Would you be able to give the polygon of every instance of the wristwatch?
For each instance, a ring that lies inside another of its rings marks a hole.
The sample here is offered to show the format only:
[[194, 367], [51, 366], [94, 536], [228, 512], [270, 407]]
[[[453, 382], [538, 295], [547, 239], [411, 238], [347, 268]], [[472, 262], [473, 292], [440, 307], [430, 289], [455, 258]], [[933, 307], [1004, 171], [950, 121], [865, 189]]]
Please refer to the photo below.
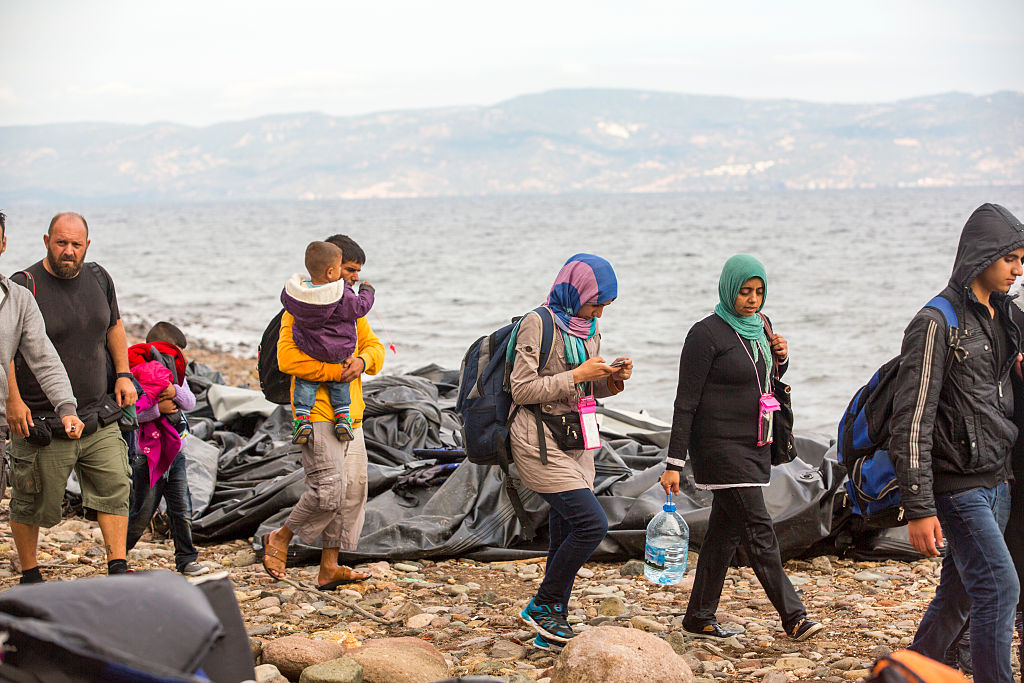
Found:
[[132, 379], [133, 377], [132, 373], [128, 372], [121, 372], [116, 374], [116, 378], [121, 379], [119, 378], [123, 378]]

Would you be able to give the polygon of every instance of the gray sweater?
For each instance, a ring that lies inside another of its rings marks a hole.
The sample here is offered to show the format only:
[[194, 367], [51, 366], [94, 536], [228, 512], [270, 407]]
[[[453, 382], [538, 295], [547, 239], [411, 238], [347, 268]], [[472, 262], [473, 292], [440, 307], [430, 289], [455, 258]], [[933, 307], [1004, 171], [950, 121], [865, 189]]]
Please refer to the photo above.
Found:
[[0, 426], [6, 426], [6, 401], [8, 394], [8, 373], [15, 355], [19, 350], [59, 417], [74, 415], [77, 408], [70, 381], [60, 358], [46, 334], [45, 323], [31, 292], [0, 274]]

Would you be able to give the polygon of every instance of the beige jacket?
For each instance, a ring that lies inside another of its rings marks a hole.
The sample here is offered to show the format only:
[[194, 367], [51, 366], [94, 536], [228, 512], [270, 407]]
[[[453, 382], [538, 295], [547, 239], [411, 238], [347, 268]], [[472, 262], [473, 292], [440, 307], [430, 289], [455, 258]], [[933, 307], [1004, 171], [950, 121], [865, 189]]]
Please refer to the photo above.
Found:
[[[560, 414], [575, 411], [579, 396], [572, 380], [572, 372], [565, 359], [565, 345], [557, 325], [547, 365], [538, 371], [542, 331], [542, 323], [537, 313], [531, 312], [523, 319], [517, 335], [515, 363], [510, 378], [512, 399], [519, 407], [510, 429], [510, 440], [513, 459], [523, 482], [531, 489], [540, 493], [555, 493], [593, 487], [595, 471], [592, 451], [579, 450], [567, 451], [559, 450], [548, 428], [544, 426], [548, 464], [541, 463], [537, 422], [531, 408], [533, 404], [539, 404], [543, 413]], [[606, 397], [621, 391], [621, 386], [609, 380], [593, 383], [595, 397]], [[599, 355], [600, 333], [584, 342], [590, 358]]]

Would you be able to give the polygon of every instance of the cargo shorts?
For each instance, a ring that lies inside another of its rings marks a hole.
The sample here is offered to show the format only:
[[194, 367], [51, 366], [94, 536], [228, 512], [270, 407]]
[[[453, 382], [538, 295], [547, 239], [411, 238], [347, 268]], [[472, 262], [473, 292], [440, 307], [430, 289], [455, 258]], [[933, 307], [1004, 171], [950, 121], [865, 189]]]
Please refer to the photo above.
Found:
[[11, 463], [11, 488], [10, 519], [14, 522], [35, 526], [50, 527], [60, 522], [65, 489], [71, 472], [75, 470], [82, 489], [83, 506], [101, 512], [128, 517], [131, 479], [127, 445], [121, 435], [118, 425], [113, 423], [77, 440], [54, 438], [49, 445], [42, 447], [33, 446], [17, 435], [12, 435], [10, 459]]

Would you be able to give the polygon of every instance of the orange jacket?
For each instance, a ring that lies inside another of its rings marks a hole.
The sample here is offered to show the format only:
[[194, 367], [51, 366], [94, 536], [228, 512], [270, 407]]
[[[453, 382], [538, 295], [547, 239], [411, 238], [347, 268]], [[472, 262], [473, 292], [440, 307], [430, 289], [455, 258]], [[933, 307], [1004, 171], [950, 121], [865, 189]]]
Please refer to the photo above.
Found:
[[[292, 331], [294, 320], [292, 315], [286, 311], [282, 317], [277, 350], [279, 368], [284, 373], [317, 382], [338, 381], [342, 371], [342, 365], [322, 362], [312, 358], [300, 350], [294, 343]], [[383, 367], [385, 348], [364, 317], [356, 320], [357, 343], [355, 355], [365, 362], [364, 374], [377, 375]], [[334, 415], [326, 389], [322, 385], [317, 392], [315, 404], [311, 413], [311, 420], [315, 422], [334, 422]], [[351, 405], [350, 414], [355, 427], [361, 423], [365, 405], [362, 396], [360, 376], [350, 382]]]

